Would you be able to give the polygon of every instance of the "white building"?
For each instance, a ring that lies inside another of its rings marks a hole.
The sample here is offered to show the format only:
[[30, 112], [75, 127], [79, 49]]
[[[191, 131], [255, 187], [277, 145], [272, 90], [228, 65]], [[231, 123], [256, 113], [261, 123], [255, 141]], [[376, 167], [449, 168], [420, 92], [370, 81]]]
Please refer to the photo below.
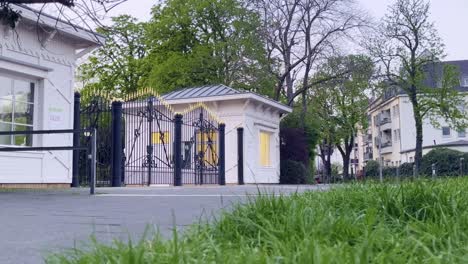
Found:
[[[357, 154], [359, 161], [359, 169], [363, 168], [368, 160], [378, 160], [380, 154], [385, 166], [397, 166], [407, 162], [413, 162], [415, 154], [416, 133], [414, 117], [411, 103], [407, 95], [401, 92], [387, 94], [370, 104], [368, 113], [369, 115], [369, 128], [365, 131], [361, 131], [361, 135], [357, 137], [358, 149]], [[456, 131], [440, 119], [441, 127], [436, 127], [431, 124], [430, 120], [426, 118], [423, 122], [423, 155], [436, 147], [446, 147], [464, 152], [468, 152], [468, 139], [466, 130]], [[455, 88], [459, 91], [466, 94], [465, 98], [468, 102], [468, 61], [452, 61], [447, 63], [457, 66], [460, 72], [460, 86]], [[379, 131], [381, 131], [382, 138], [381, 145], [381, 150], [379, 153]]]
[[[24, 7], [14, 7], [21, 12], [21, 18], [14, 30], [5, 25], [0, 25], [0, 131], [38, 130], [57, 129], [69, 129], [73, 127], [73, 95], [75, 64], [77, 59], [90, 51], [104, 41], [102, 37], [94, 33], [44, 14], [39, 15], [37, 11]], [[0, 186], [16, 186], [20, 185], [37, 186], [69, 186], [72, 180], [72, 151], [48, 152], [0, 152]], [[46, 135], [22, 136], [0, 136], [0, 146], [72, 146], [72, 135]]]

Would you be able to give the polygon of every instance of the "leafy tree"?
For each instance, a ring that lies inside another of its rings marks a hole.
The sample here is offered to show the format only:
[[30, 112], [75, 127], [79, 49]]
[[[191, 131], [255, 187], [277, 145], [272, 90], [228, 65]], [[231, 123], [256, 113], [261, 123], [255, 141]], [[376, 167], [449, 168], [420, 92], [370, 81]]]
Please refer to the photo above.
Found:
[[137, 22], [137, 19], [127, 15], [124, 15], [112, 18], [113, 24], [109, 27], [99, 28], [98, 32], [104, 35], [107, 40], [105, 45], [92, 53], [88, 60], [79, 67], [79, 78], [83, 83], [84, 89], [91, 89], [109, 92], [118, 91], [124, 94], [136, 91], [140, 84], [142, 77], [146, 75], [141, 61], [146, 55], [147, 48], [143, 40], [145, 37], [144, 28], [144, 24]]
[[262, 18], [262, 36], [266, 39], [268, 57], [271, 62], [270, 70], [274, 75], [276, 80], [274, 98], [279, 101], [283, 94], [288, 105], [293, 105], [298, 97], [302, 96], [302, 111], [304, 120], [307, 106], [308, 91], [323, 80], [312, 79], [308, 77], [323, 63], [326, 57], [335, 52], [341, 40], [352, 32], [366, 24], [366, 16], [356, 8], [355, 1], [351, 0], [249, 0]]
[[162, 4], [156, 5], [151, 12], [153, 16], [148, 26], [148, 45], [150, 49], [149, 55], [145, 60], [145, 65], [149, 73], [146, 83], [162, 91], [167, 91], [176, 88], [199, 85], [219, 83], [247, 89], [255, 89], [260, 92], [272, 82], [265, 69], [265, 60], [266, 56], [263, 44], [258, 34], [259, 20], [257, 15], [244, 7], [242, 1], [236, 0], [221, 0], [217, 1], [205, 0], [169, 0]]
[[[375, 37], [368, 46], [371, 54], [377, 58], [383, 69], [382, 76], [389, 86], [401, 89], [407, 94], [412, 105], [415, 123], [416, 133], [415, 163], [416, 173], [420, 170], [422, 157], [423, 129], [423, 120], [426, 118], [434, 120], [441, 118], [459, 128], [466, 126], [465, 122], [468, 115], [463, 109], [464, 102], [463, 95], [456, 91], [455, 87], [459, 85], [459, 79], [456, 69], [452, 66], [439, 62], [444, 56], [444, 46], [433, 24], [429, 19], [429, 10], [430, 6], [428, 0], [396, 0], [395, 4], [389, 7], [389, 12], [386, 16]], [[432, 80], [429, 84], [428, 79]]]
[[367, 117], [368, 97], [366, 92], [370, 85], [371, 79], [374, 73], [374, 65], [370, 58], [362, 55], [350, 55], [330, 58], [317, 74], [315, 78], [323, 79], [332, 76], [336, 76], [327, 82], [317, 86], [314, 92], [314, 102], [318, 105], [319, 109], [317, 109], [323, 127], [322, 131], [322, 135], [326, 142], [337, 147], [343, 159], [343, 175], [344, 179], [349, 179], [349, 169], [351, 154], [353, 149], [358, 128], [367, 128]]

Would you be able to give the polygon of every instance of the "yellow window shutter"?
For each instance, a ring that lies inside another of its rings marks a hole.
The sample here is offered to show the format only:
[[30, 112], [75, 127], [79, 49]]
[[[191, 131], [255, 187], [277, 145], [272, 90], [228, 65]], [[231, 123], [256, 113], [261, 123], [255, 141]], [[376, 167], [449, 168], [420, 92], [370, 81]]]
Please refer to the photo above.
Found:
[[266, 132], [261, 131], [260, 134], [260, 143], [259, 141], [260, 150], [259, 148], [260, 154], [260, 165], [263, 166], [270, 166], [270, 134]]
[[196, 134], [197, 148], [197, 152], [199, 153], [203, 151], [204, 158], [204, 162], [206, 166], [211, 165], [215, 165], [217, 162], [217, 154], [218, 152], [216, 143], [217, 141], [217, 132], [213, 130], [207, 132], [203, 132], [203, 135], [199, 130]]
[[170, 133], [168, 132], [153, 132], [152, 137], [152, 144], [169, 144], [170, 138]]

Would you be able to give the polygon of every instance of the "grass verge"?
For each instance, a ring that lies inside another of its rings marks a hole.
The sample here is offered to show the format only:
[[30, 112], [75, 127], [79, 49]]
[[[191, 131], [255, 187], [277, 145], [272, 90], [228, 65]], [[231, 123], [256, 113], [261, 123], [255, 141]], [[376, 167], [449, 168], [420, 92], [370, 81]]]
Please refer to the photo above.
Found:
[[341, 263], [468, 263], [468, 178], [431, 180], [423, 180], [398, 184], [362, 184], [348, 185], [325, 192], [312, 192], [281, 197], [261, 196], [244, 205], [239, 205], [231, 212], [223, 213], [214, 223], [195, 225], [179, 238], [176, 232], [171, 240], [165, 240], [158, 237], [151, 240], [143, 240], [136, 244], [118, 241], [109, 246], [94, 242], [87, 251], [74, 250], [64, 254], [51, 256], [46, 262], [51, 263]]

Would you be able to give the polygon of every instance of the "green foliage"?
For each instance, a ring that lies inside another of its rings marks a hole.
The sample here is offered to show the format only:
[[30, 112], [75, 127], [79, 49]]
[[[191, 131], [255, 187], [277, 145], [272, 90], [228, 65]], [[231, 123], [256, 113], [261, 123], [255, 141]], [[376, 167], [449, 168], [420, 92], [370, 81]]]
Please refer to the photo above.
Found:
[[[302, 163], [307, 172], [307, 178], [311, 178], [313, 174], [313, 166], [315, 158], [315, 151], [318, 141], [319, 129], [316, 120], [308, 113], [305, 120], [301, 120], [301, 114], [296, 108], [294, 111], [283, 119], [280, 124], [280, 141], [281, 139], [280, 152], [281, 160], [293, 160]], [[302, 181], [302, 177], [298, 175], [298, 181]]]
[[314, 117], [313, 111], [311, 110], [306, 113], [306, 118], [302, 121], [301, 113], [299, 109], [295, 108], [293, 112], [289, 114], [281, 121], [280, 126], [282, 128], [299, 128], [304, 129], [305, 134], [308, 147], [311, 154], [315, 153], [315, 149], [317, 145], [319, 137], [319, 125], [317, 121]]
[[367, 121], [367, 110], [369, 101], [367, 93], [374, 70], [374, 64], [370, 58], [362, 55], [350, 55], [330, 58], [321, 68], [314, 78], [317, 80], [328, 80], [315, 87], [313, 101], [315, 115], [318, 119], [321, 125], [321, 139], [327, 142], [331, 145], [336, 145], [342, 156], [345, 167], [343, 174], [345, 178], [349, 177], [348, 163], [350, 158], [350, 154], [354, 145], [355, 136], [359, 128], [365, 129], [368, 126]]
[[460, 158], [462, 158], [465, 153], [458, 151], [445, 148], [437, 148], [432, 150], [423, 156], [421, 167], [421, 173], [425, 175], [432, 175], [432, 164], [435, 164], [436, 170], [436, 174], [439, 176], [456, 176], [460, 175]]
[[369, 161], [368, 160], [364, 169], [366, 178], [367, 177], [378, 177], [379, 175], [379, 163], [378, 161], [370, 160]]
[[414, 163], [404, 163], [400, 165], [399, 170], [399, 174], [404, 177], [406, 176], [407, 177], [413, 176], [414, 172], [413, 171]]
[[308, 173], [306, 168], [303, 163], [297, 161], [291, 160], [283, 160], [281, 161], [280, 184], [304, 184], [308, 182]]
[[153, 7], [152, 14], [152, 19], [148, 24], [148, 46], [150, 50], [149, 55], [145, 60], [145, 66], [149, 73], [145, 83], [162, 91], [167, 91], [182, 87], [220, 83], [246, 89], [251, 89], [262, 92], [264, 87], [271, 87], [275, 82], [267, 72], [265, 63], [266, 57], [263, 43], [259, 36], [258, 28], [260, 24], [258, 16], [244, 7], [242, 1], [234, 0], [221, 0], [217, 1], [205, 0], [169, 0]]
[[112, 245], [92, 243], [89, 249], [85, 251], [78, 249], [48, 259], [46, 263], [235, 263], [410, 263], [466, 263], [468, 231], [468, 179], [463, 178], [432, 181], [423, 180], [398, 184], [355, 184], [337, 188], [322, 192], [310, 192], [285, 196], [274, 196], [264, 195], [238, 205], [210, 223], [201, 223], [194, 226], [181, 237], [175, 230], [171, 240], [166, 241], [158, 237], [136, 243], [125, 243], [117, 241]]
[[101, 28], [97, 31], [106, 37], [106, 42], [104, 46], [93, 52], [86, 62], [80, 66], [78, 73], [78, 79], [83, 82], [83, 90], [112, 92], [117, 91], [116, 95], [123, 94], [127, 94], [135, 91], [142, 86], [141, 80], [147, 74], [142, 66], [142, 60], [146, 55], [148, 47], [144, 43], [145, 36], [144, 23], [138, 23], [136, 18], [126, 15], [111, 18], [113, 23], [110, 27]]

